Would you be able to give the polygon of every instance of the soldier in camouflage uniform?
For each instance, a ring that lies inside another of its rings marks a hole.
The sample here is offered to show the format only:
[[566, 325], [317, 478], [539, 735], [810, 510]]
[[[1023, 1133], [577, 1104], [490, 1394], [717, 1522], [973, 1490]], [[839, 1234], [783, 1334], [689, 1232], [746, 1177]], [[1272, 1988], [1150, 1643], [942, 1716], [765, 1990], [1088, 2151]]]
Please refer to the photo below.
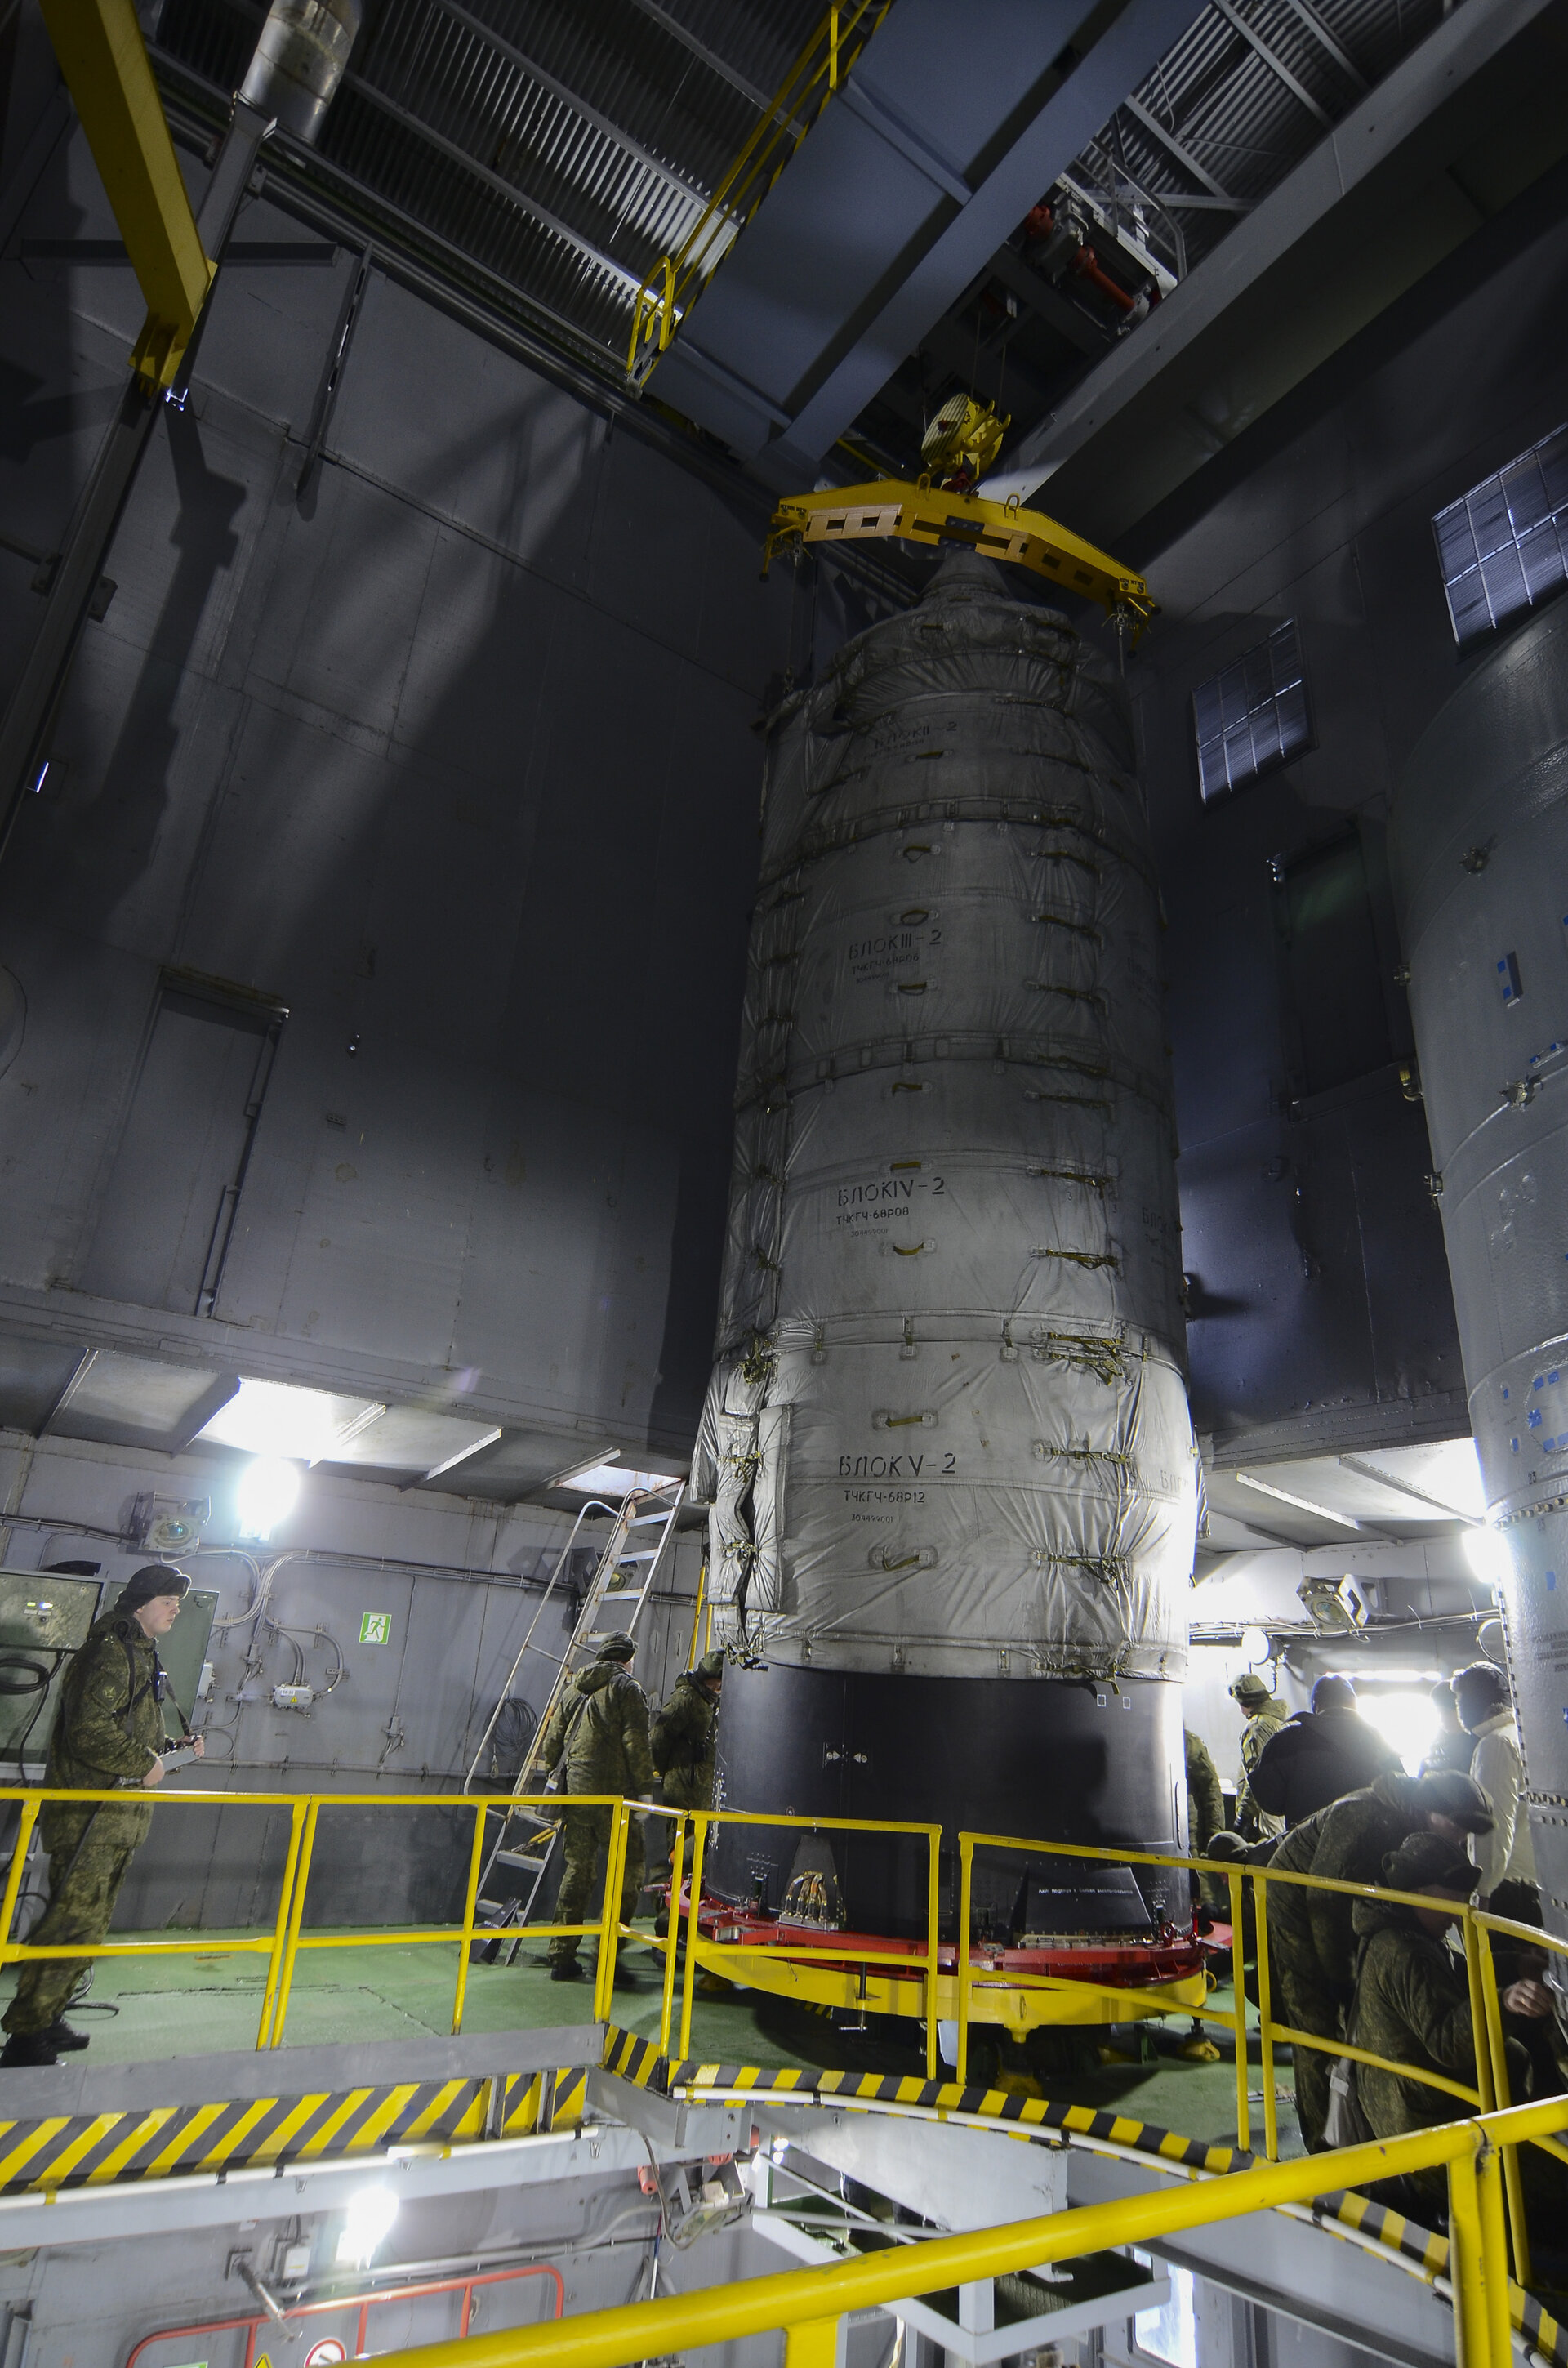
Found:
[[1192, 1730], [1184, 1728], [1186, 1782], [1188, 1820], [1187, 1850], [1191, 1856], [1205, 1856], [1213, 1835], [1226, 1827], [1222, 1790], [1215, 1763], [1204, 1742]]
[[[1376, 1884], [1385, 1855], [1414, 1833], [1427, 1832], [1441, 1838], [1450, 1850], [1462, 1847], [1466, 1834], [1486, 1830], [1492, 1822], [1483, 1793], [1467, 1775], [1449, 1770], [1426, 1779], [1389, 1773], [1305, 1818], [1283, 1839], [1271, 1862], [1272, 1872], [1306, 1873], [1346, 1882]], [[1337, 2038], [1353, 1990], [1355, 1945], [1351, 1913], [1358, 1904], [1347, 1895], [1270, 1883], [1267, 1902], [1271, 1972], [1277, 1990], [1276, 2018], [1291, 2027], [1326, 2038]], [[1328, 2082], [1333, 2058], [1315, 2049], [1296, 2051], [1295, 2080], [1298, 2118], [1308, 2150], [1320, 2148], [1328, 2108]]]
[[[651, 1728], [652, 1759], [661, 1779], [661, 1800], [669, 1807], [709, 1811], [714, 1805], [719, 1715], [724, 1661], [723, 1653], [714, 1650], [702, 1656], [692, 1669], [682, 1673]], [[652, 1820], [658, 1835], [654, 1860], [649, 1869], [649, 1880], [669, 1878], [673, 1820]]]
[[[568, 1683], [545, 1729], [538, 1757], [548, 1770], [561, 1764], [567, 1794], [618, 1794], [630, 1798], [652, 1796], [656, 1780], [650, 1751], [648, 1699], [629, 1670], [637, 1648], [633, 1637], [622, 1633], [603, 1639], [597, 1659]], [[567, 1924], [584, 1922], [607, 1851], [615, 1813], [607, 1805], [566, 1810], [563, 1819], [564, 1870], [553, 1920]], [[641, 1820], [633, 1818], [629, 1827], [619, 1914], [623, 1922], [631, 1918], [642, 1885], [644, 1852]], [[562, 1981], [580, 1978], [578, 1935], [559, 1935], [550, 1941], [551, 1977]]]
[[1230, 1691], [1245, 1718], [1240, 1747], [1241, 1780], [1236, 1804], [1236, 1829], [1245, 1839], [1256, 1840], [1283, 1832], [1283, 1821], [1260, 1810], [1251, 1795], [1250, 1779], [1265, 1746], [1287, 1720], [1285, 1702], [1271, 1693], [1265, 1680], [1252, 1670], [1235, 1679]]
[[[190, 1581], [172, 1566], [153, 1564], [135, 1572], [111, 1611], [98, 1618], [73, 1658], [63, 1684], [46, 1768], [47, 1787], [106, 1791], [126, 1784], [153, 1787], [164, 1778], [165, 1680], [154, 1640], [171, 1628]], [[107, 1936], [120, 1884], [152, 1820], [151, 1804], [44, 1804], [40, 1819], [41, 1838], [50, 1861], [50, 1903], [28, 1939], [31, 1946], [98, 1945]], [[60, 2050], [85, 2048], [88, 2040], [62, 2021], [63, 2009], [89, 1960], [40, 1960], [24, 1964], [16, 1995], [2, 2021], [8, 2036], [0, 2066], [54, 2064]]]
[[[1459, 1907], [1471, 1898], [1477, 1872], [1461, 1850], [1439, 1834], [1415, 1833], [1383, 1860], [1380, 1879], [1386, 1887], [1431, 1896], [1431, 1908], [1412, 1907], [1381, 1900], [1356, 1901], [1352, 1918], [1361, 1952], [1348, 2034], [1353, 2044], [1386, 2058], [1472, 2084], [1475, 2077], [1474, 2040], [1464, 1964], [1451, 1956], [1443, 1940]], [[1463, 2110], [1450, 2093], [1361, 2064], [1354, 2075], [1358, 2103], [1374, 2136], [1383, 2139], [1450, 2120]], [[1551, 2013], [1551, 1994], [1540, 1982], [1528, 1978], [1510, 1985], [1501, 1999], [1506, 2012], [1535, 2020]], [[1413, 2184], [1437, 2206], [1442, 2205], [1446, 2183], [1441, 2171], [1419, 2174]], [[1516, 2097], [1525, 2093], [1523, 2051], [1512, 2038], [1507, 2044]]]

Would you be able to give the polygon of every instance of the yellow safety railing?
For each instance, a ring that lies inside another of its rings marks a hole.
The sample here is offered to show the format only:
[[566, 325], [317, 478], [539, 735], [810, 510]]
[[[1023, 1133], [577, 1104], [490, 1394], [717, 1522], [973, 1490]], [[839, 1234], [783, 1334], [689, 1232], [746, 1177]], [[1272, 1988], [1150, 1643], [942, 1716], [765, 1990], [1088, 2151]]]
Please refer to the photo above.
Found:
[[[925, 2019], [927, 2078], [937, 2078], [939, 1955], [939, 1859], [942, 1827], [926, 1824], [733, 1810], [692, 1812], [657, 1806], [642, 1813], [668, 1819], [672, 1825], [669, 1930], [662, 1938], [618, 1919], [609, 1947], [627, 1940], [662, 1955], [664, 1978], [659, 2050], [667, 2056], [676, 2031], [675, 1986], [678, 1957], [684, 1949], [684, 1973], [679, 2001], [678, 2055], [689, 2055], [696, 1976], [703, 1965], [722, 1973], [770, 1958], [819, 1970], [824, 1960], [858, 1969], [843, 1975], [846, 1990], [864, 2004], [869, 1966], [891, 1965], [904, 1976], [912, 1995], [900, 2010]], [[926, 1936], [923, 1949], [868, 1948], [858, 1940], [846, 1945], [831, 1928], [824, 1928], [819, 1945], [781, 1923], [778, 1941], [735, 1943], [708, 1939], [699, 1932], [699, 1910], [710, 1834], [723, 1824], [792, 1829], [807, 1834], [842, 1832], [899, 1836], [925, 1844], [927, 1862]], [[624, 1857], [626, 1826], [633, 1811], [624, 1804], [606, 1879], [607, 1901], [619, 1896]], [[690, 1873], [687, 1878], [687, 1829], [691, 1834]]]
[[[155, 1793], [138, 1788], [97, 1792], [0, 1786], [0, 1804], [19, 1804], [21, 1813], [0, 1906], [0, 1966], [38, 1962], [200, 1955], [267, 1955], [267, 1967], [256, 2042], [257, 2050], [282, 2046], [287, 2013], [300, 1952], [350, 1948], [458, 1944], [458, 1959], [451, 2030], [460, 2033], [472, 1945], [491, 1930], [477, 1923], [478, 1885], [484, 1857], [485, 1813], [531, 1808], [557, 1816], [567, 1804], [561, 1794], [484, 1795], [244, 1793], [187, 1789]], [[36, 1946], [13, 1940], [12, 1930], [29, 1847], [41, 1807], [50, 1802], [86, 1804], [148, 1805], [154, 1809], [270, 1807], [289, 1809], [291, 1823], [278, 1907], [270, 1932], [233, 1939], [202, 1932], [177, 1941], [143, 1939]], [[306, 1932], [302, 1922], [320, 1818], [324, 1810], [369, 1808], [473, 1813], [461, 1923]], [[606, 1808], [611, 1812], [610, 1856], [614, 1884], [607, 1879], [604, 1909], [592, 1923], [527, 1925], [528, 1940], [595, 1936], [599, 1945], [593, 2009], [597, 2020], [608, 2019], [613, 1976], [620, 1869], [624, 1864], [629, 1809], [620, 1796], [573, 1794], [573, 1808]]]
[[820, 21], [676, 252], [660, 258], [637, 292], [628, 353], [627, 376], [641, 385], [668, 347], [680, 318], [716, 268], [743, 224], [750, 219], [843, 81], [891, 5], [891, 0], [839, 0]]
[[724, 2283], [519, 2329], [499, 2330], [383, 2355], [389, 2368], [624, 2368], [652, 2358], [683, 2357], [695, 2349], [783, 2329], [785, 2368], [834, 2368], [840, 2321], [850, 2312], [895, 2307], [901, 2300], [1075, 2259], [1106, 2248], [1153, 2243], [1184, 2231], [1431, 2169], [1447, 2169], [1451, 2232], [1449, 2273], [1458, 2329], [1460, 2368], [1511, 2368], [1512, 2339], [1500, 2163], [1503, 2151], [1539, 2138], [1564, 2111], [1560, 2100], [1504, 2111], [1385, 2140], [1220, 2176], [834, 2263]]
[[[1269, 2162], [1279, 2157], [1274, 2052], [1278, 2044], [1307, 2048], [1383, 2071], [1452, 2096], [1482, 2113], [1511, 2105], [1503, 2012], [1491, 1942], [1494, 1931], [1534, 1948], [1568, 1957], [1568, 1945], [1540, 1929], [1456, 1903], [1455, 1918], [1462, 1932], [1475, 2059], [1474, 2086], [1418, 2065], [1393, 2062], [1340, 2038], [1308, 2032], [1274, 2020], [1268, 1934], [1267, 1887], [1278, 1884], [1418, 1907], [1431, 1904], [1421, 1896], [1327, 1877], [1192, 1857], [967, 1832], [959, 1835], [960, 1872], [957, 2073], [960, 2084], [967, 2078], [971, 1995], [979, 1979], [971, 1963], [971, 1905], [974, 1852], [986, 1850], [1174, 1869], [1221, 1878], [1226, 1887], [1233, 1932], [1233, 2008], [1183, 2006], [1181, 2011], [1232, 2031], [1235, 2050], [1236, 2143], [1244, 2151], [1253, 2144], [1248, 2072], [1248, 2035], [1257, 2039], [1262, 2078], [1263, 2153]], [[1156, 1993], [1084, 1980], [1026, 1975], [1009, 1969], [1002, 1978], [1010, 1988], [1088, 1989], [1137, 2013], [1175, 2010]], [[1530, 2263], [1517, 2141], [1509, 2139], [1502, 2149], [1508, 2225], [1517, 2275], [1528, 2283]], [[1243, 1976], [1244, 1896], [1246, 1884], [1253, 1886], [1258, 1992], [1257, 2020], [1250, 2028]], [[1530, 2142], [1566, 2163], [1568, 2152], [1561, 2135], [1568, 2123], [1568, 2104], [1558, 2104], [1559, 2119], [1530, 2132]]]

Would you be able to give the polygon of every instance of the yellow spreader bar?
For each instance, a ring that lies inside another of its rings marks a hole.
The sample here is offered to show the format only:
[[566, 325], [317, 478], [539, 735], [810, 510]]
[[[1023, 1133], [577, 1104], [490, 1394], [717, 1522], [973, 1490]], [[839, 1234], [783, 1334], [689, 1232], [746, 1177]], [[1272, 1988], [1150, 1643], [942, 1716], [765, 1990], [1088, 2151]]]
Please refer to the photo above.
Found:
[[1112, 617], [1126, 620], [1134, 643], [1157, 609], [1144, 579], [1047, 516], [1015, 505], [898, 480], [879, 481], [788, 497], [778, 502], [766, 543], [764, 572], [780, 548], [868, 539], [901, 539], [928, 545], [949, 543], [972, 550], [983, 557], [1022, 565], [1061, 589], [1095, 600]]

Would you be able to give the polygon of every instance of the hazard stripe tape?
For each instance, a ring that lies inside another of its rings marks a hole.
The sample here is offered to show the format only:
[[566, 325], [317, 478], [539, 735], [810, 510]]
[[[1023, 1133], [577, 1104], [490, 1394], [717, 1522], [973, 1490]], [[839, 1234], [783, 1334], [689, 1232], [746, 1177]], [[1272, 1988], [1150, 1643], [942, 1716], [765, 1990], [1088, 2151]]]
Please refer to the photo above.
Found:
[[587, 2076], [581, 2066], [497, 2077], [502, 2091], [498, 2112], [492, 2112], [492, 2082], [482, 2077], [362, 2086], [345, 2090], [287, 2091], [256, 2099], [0, 2121], [0, 2194], [159, 2180], [169, 2176], [365, 2152], [405, 2141], [478, 2142], [486, 2134], [521, 2136], [542, 2125], [567, 2126], [583, 2118]]
[[[607, 2032], [604, 2067], [661, 2094], [694, 2089], [759, 2099], [770, 2096], [821, 2100], [842, 2098], [951, 2112], [1007, 2124], [1059, 2130], [1072, 2136], [1108, 2141], [1119, 2146], [1218, 2175], [1249, 2169], [1262, 2159], [1248, 2150], [1187, 2138], [1163, 2128], [1089, 2107], [1055, 2105], [1042, 2098], [901, 2076], [850, 2073], [812, 2068], [668, 2062], [648, 2043], [612, 2025]], [[1357, 2230], [1438, 2276], [1448, 2273], [1449, 2241], [1392, 2209], [1350, 2190], [1320, 2197], [1311, 2208], [1315, 2220]], [[1568, 2337], [1560, 2322], [1533, 2295], [1510, 2282], [1512, 2321], [1543, 2356], [1568, 2368]]]

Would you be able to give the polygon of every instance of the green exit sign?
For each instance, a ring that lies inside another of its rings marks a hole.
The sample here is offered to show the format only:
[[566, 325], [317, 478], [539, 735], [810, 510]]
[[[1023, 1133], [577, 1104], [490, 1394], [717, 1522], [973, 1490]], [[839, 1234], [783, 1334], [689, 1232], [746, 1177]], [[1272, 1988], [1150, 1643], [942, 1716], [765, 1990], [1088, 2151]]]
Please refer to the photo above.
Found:
[[386, 1645], [390, 1641], [391, 1615], [383, 1612], [368, 1612], [362, 1615], [359, 1629], [359, 1643], [370, 1645]]

